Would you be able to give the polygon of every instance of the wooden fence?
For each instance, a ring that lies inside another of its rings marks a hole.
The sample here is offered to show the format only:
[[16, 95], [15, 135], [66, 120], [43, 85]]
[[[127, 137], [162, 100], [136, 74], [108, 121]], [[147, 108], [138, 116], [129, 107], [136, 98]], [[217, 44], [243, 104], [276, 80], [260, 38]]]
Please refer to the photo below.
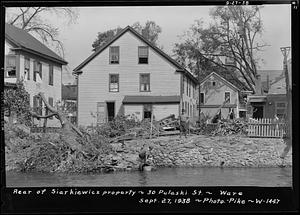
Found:
[[283, 120], [270, 119], [266, 118], [257, 119], [249, 118], [248, 123], [248, 136], [251, 137], [259, 137], [278, 138], [282, 138], [285, 130], [286, 124], [287, 123]]

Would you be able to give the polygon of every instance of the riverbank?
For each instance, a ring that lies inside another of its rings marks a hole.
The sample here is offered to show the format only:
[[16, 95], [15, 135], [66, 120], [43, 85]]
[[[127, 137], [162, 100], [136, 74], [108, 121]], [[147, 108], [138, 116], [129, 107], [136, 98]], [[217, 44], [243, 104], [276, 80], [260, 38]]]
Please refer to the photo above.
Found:
[[[282, 139], [258, 138], [251, 138], [239, 136], [235, 136], [219, 137], [220, 136], [211, 137], [200, 135], [194, 135], [187, 138], [179, 138], [179, 136], [161, 137], [150, 140], [134, 140], [112, 145], [115, 153], [114, 159], [118, 162], [117, 169], [126, 169], [138, 166], [138, 153], [144, 143], [152, 147], [149, 160], [152, 165], [156, 167], [221, 167], [276, 167], [281, 166], [283, 160], [279, 157], [285, 146]], [[284, 164], [287, 168], [292, 166], [292, 154], [291, 150], [285, 160]]]
[[[73, 151], [64, 144], [64, 134], [48, 133], [39, 133], [33, 134], [29, 133], [7, 134], [6, 139], [5, 157], [7, 171], [11, 170], [27, 172], [31, 171], [44, 172], [99, 172], [122, 171], [138, 170], [140, 162], [138, 155], [141, 151], [144, 145], [151, 146], [152, 149], [150, 153], [149, 162], [153, 167], [277, 167], [282, 165], [282, 161], [279, 157], [285, 146], [282, 139], [256, 138], [250, 138], [243, 136], [236, 135], [224, 136], [215, 136], [193, 135], [180, 138], [178, 135], [159, 137], [152, 139], [138, 139], [109, 144], [106, 140], [98, 139], [89, 143], [81, 142], [84, 149], [84, 153]], [[292, 151], [290, 151], [285, 159], [284, 166], [288, 167], [292, 167]]]

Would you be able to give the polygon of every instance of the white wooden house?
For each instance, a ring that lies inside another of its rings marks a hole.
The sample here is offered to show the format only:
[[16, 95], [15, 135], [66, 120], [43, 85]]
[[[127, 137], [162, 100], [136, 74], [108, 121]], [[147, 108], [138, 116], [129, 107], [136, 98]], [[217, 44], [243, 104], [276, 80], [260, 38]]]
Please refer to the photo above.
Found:
[[[9, 24], [5, 24], [5, 63], [4, 82], [10, 84], [14, 84], [18, 81], [23, 80], [24, 86], [30, 97], [30, 105], [40, 113], [45, 113], [45, 109], [40, 99], [36, 96], [39, 92], [43, 92], [46, 98], [51, 105], [55, 105], [56, 103], [61, 101], [62, 86], [62, 66], [67, 64], [67, 62], [31, 35], [25, 31]], [[54, 118], [48, 120], [48, 126], [58, 126], [60, 125], [58, 120]], [[42, 120], [35, 120], [35, 122], [39, 127], [43, 124]]]
[[125, 28], [103, 47], [96, 51], [78, 66], [74, 69], [74, 73], [77, 77], [78, 95], [77, 94], [78, 110], [78, 125], [82, 125], [87, 126], [108, 121], [112, 119], [119, 114], [126, 115], [130, 115], [134, 114], [140, 120], [146, 118], [150, 118], [152, 114], [156, 120], [163, 118], [171, 114], [178, 116], [183, 107], [191, 118], [195, 118], [197, 113], [196, 108], [196, 92], [197, 79], [189, 72], [166, 54], [143, 37], [129, 26]]
[[[200, 83], [200, 104], [201, 112], [206, 116], [211, 118], [216, 115], [219, 109], [221, 108], [221, 117], [224, 119], [228, 119], [230, 115], [228, 114], [232, 112], [234, 118], [245, 117], [247, 112], [246, 103], [247, 94], [251, 93], [247, 87], [237, 78], [231, 73], [227, 73], [223, 72], [212, 72], [203, 79]], [[227, 101], [223, 106], [223, 104], [227, 99]]]

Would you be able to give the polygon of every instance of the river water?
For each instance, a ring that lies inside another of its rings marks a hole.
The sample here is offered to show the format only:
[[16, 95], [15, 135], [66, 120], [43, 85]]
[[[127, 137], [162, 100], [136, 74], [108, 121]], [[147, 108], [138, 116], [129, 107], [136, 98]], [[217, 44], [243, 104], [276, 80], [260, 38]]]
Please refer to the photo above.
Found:
[[155, 171], [149, 172], [141, 172], [137, 171], [131, 172], [117, 172], [101, 174], [55, 174], [33, 173], [6, 172], [6, 183], [7, 187], [71, 187], [71, 186], [82, 187], [121, 186], [249, 186], [272, 187], [292, 187], [292, 168], [217, 168], [159, 168]]

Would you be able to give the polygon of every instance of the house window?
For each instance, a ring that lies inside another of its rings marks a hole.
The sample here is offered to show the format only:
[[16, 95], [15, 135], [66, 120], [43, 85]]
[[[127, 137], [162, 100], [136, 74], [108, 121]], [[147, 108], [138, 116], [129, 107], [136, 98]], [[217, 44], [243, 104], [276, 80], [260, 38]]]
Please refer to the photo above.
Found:
[[212, 83], [212, 86], [216, 86], [216, 82], [214, 81], [210, 82]]
[[140, 74], [140, 91], [150, 91], [150, 74]]
[[14, 55], [7, 55], [6, 58], [6, 65], [7, 77], [16, 77], [16, 56]]
[[189, 93], [188, 95], [190, 98], [191, 94], [191, 84], [192, 84], [190, 80], [189, 81]]
[[119, 74], [110, 74], [109, 77], [109, 92], [119, 92]]
[[42, 115], [42, 100], [40, 96], [34, 96], [33, 99], [33, 109], [37, 114]]
[[200, 93], [200, 104], [204, 104], [204, 93]]
[[182, 93], [183, 95], [185, 90], [184, 89], [185, 85], [184, 87], [185, 79], [185, 77], [183, 75], [182, 86]]
[[[42, 79], [42, 64], [40, 62], [36, 61], [34, 61], [34, 65], [33, 80], [35, 81], [39, 80], [37, 79], [40, 78], [38, 79]], [[38, 78], [37, 78], [37, 74], [39, 76]]]
[[49, 65], [49, 85], [52, 85], [53, 87], [53, 65]]
[[110, 49], [110, 55], [109, 60], [110, 58], [110, 64], [119, 64], [119, 46], [111, 46]]
[[276, 105], [276, 114], [278, 118], [285, 118], [286, 116], [286, 103], [284, 102], [277, 102]]
[[25, 58], [24, 64], [24, 68], [25, 78], [27, 75], [27, 80], [30, 80], [30, 59], [29, 58]]
[[138, 47], [138, 54], [139, 60], [139, 64], [148, 64], [148, 47], [146, 46], [142, 46]]
[[225, 103], [230, 103], [230, 92], [225, 92], [224, 102], [225, 101], [227, 102]]
[[189, 86], [189, 81], [190, 80], [186, 79], [187, 80], [186, 91], [187, 96], [189, 92], [189, 90], [188, 92]]
[[[53, 98], [52, 97], [48, 97], [48, 102], [51, 107], [53, 107]], [[50, 114], [49, 113], [49, 111], [47, 107], [46, 109], [46, 115]], [[53, 116], [49, 118], [49, 119], [53, 119]]]
[[150, 104], [145, 104], [143, 107], [143, 113], [144, 119], [148, 119], [147, 118], [151, 119], [152, 111], [152, 105]]
[[196, 85], [192, 84], [192, 98], [195, 98], [195, 86]]

